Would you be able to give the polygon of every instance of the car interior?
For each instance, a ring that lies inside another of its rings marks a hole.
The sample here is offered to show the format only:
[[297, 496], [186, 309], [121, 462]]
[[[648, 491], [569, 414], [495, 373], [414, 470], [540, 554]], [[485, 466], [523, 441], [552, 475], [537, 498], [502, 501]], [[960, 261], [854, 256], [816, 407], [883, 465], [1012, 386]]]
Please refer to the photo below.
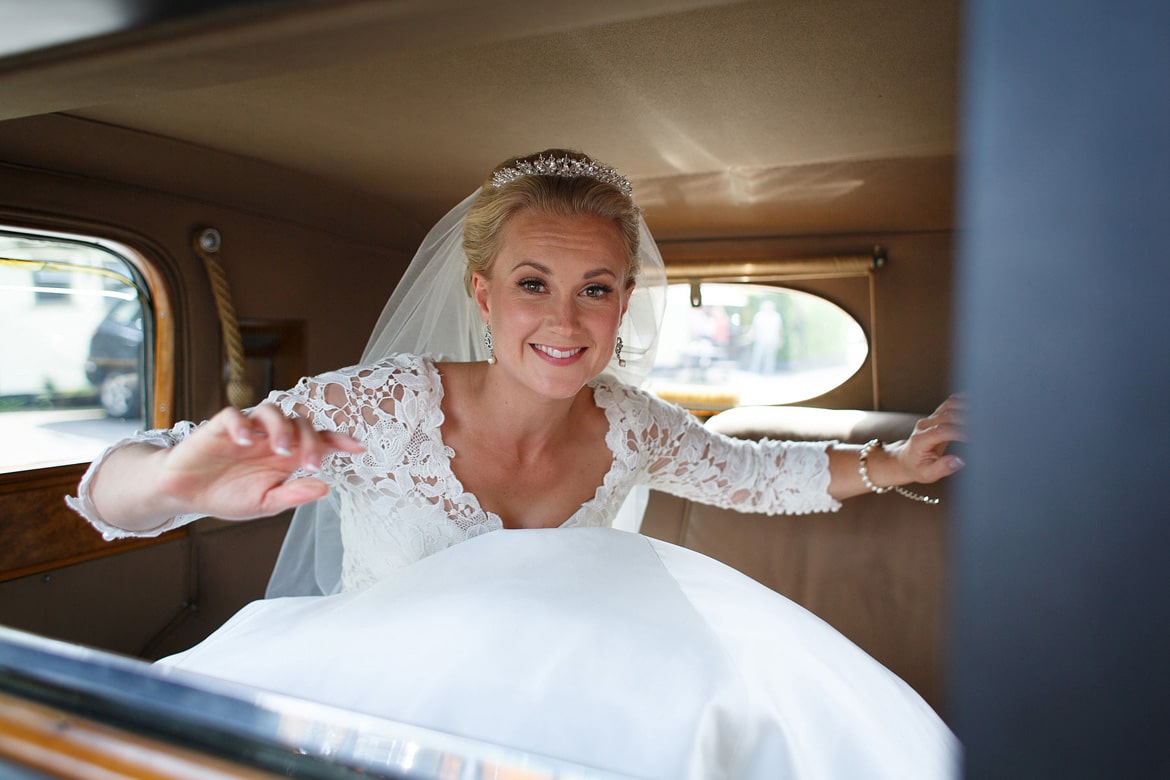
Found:
[[[686, 311], [703, 306], [746, 327], [769, 290], [808, 296], [830, 304], [861, 336], [857, 361], [833, 381], [777, 402], [690, 385], [686, 364], [744, 372], [747, 359], [680, 336], [670, 398], [715, 430], [740, 439], [898, 441], [953, 391], [973, 399], [967, 472], [943, 484], [921, 487], [938, 505], [873, 494], [850, 500], [838, 513], [778, 518], [722, 510], [652, 491], [640, 532], [722, 561], [812, 611], [905, 681], [960, 735], [970, 777], [1075, 765], [1068, 777], [1103, 766], [1163, 767], [1142, 735], [1128, 752], [1110, 738], [1090, 747], [1082, 720], [1035, 726], [1062, 757], [1017, 737], [1046, 702], [1074, 709], [1077, 688], [1064, 677], [1119, 674], [1124, 704], [1087, 685], [1084, 700], [1113, 718], [1165, 725], [1155, 662], [1128, 643], [1131, 630], [1165, 641], [1169, 622], [1104, 605], [1165, 590], [1164, 535], [1144, 519], [1162, 516], [1155, 477], [1143, 466], [1120, 474], [1108, 451], [1164, 464], [1148, 442], [1170, 431], [1163, 409], [1168, 361], [1130, 344], [1164, 344], [1166, 271], [1151, 243], [1166, 202], [1165, 61], [1154, 41], [1169, 28], [1165, 9], [1048, 8], [1061, 25], [1037, 24], [1045, 4], [832, 0], [634, 0], [573, 3], [536, 0], [243, 0], [199, 3], [100, 1], [56, 13], [38, 4], [0, 2], [0, 285], [24, 295], [5, 314], [0, 377], [0, 464], [0, 624], [8, 630], [147, 662], [194, 646], [264, 592], [292, 513], [236, 524], [211, 517], [157, 537], [107, 542], [65, 505], [99, 446], [34, 457], [33, 436], [107, 430], [111, 443], [131, 430], [206, 419], [228, 403], [246, 408], [303, 377], [356, 363], [387, 299], [432, 223], [479, 186], [499, 160], [552, 147], [580, 149], [626, 174]], [[78, 295], [73, 395], [37, 375], [21, 386], [19, 372], [75, 321], [45, 275], [56, 263], [118, 268], [119, 281], [64, 282], [98, 297]], [[1119, 539], [1103, 506], [1117, 490], [1129, 500]], [[1095, 645], [1074, 633], [1113, 632], [1117, 645]], [[1089, 604], [1085, 626], [1065, 612], [1074, 598]], [[139, 302], [116, 333], [117, 300]], [[1068, 666], [1039, 669], [1056, 652]], [[1082, 45], [1103, 29], [1096, 51]]]

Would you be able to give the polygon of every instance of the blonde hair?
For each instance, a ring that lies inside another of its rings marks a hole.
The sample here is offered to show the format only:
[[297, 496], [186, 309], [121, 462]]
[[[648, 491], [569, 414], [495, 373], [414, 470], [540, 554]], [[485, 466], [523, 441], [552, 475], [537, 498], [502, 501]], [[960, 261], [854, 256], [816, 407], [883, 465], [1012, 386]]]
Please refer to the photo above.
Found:
[[[586, 175], [548, 174], [519, 174], [517, 169], [527, 169], [539, 160], [573, 161], [587, 166], [603, 168], [619, 179], [616, 173], [579, 152], [560, 149], [549, 149], [539, 153], [513, 158], [497, 166], [484, 184], [465, 218], [463, 233], [463, 247], [468, 261], [464, 279], [468, 292], [472, 291], [471, 278], [476, 271], [490, 277], [488, 269], [498, 250], [501, 232], [510, 217], [521, 209], [529, 209], [566, 217], [593, 215], [612, 220], [618, 230], [627, 254], [627, 285], [633, 282], [639, 270], [639, 224], [641, 213], [630, 197], [616, 184]], [[511, 178], [499, 184], [501, 171]]]

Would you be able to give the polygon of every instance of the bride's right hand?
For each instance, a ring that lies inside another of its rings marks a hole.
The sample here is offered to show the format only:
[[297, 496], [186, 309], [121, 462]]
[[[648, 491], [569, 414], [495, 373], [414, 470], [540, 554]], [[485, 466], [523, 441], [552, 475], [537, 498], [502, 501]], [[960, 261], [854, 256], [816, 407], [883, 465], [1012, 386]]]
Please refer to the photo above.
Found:
[[317, 471], [324, 456], [334, 451], [361, 452], [365, 448], [356, 440], [343, 434], [316, 430], [303, 418], [286, 416], [273, 404], [263, 403], [246, 414], [232, 407], [224, 409], [175, 447], [158, 453], [160, 460], [157, 488], [167, 498], [169, 514], [201, 513], [225, 519], [241, 520], [271, 515], [322, 497], [328, 492], [328, 486], [320, 480], [307, 477], [288, 479], [299, 469], [312, 473]]

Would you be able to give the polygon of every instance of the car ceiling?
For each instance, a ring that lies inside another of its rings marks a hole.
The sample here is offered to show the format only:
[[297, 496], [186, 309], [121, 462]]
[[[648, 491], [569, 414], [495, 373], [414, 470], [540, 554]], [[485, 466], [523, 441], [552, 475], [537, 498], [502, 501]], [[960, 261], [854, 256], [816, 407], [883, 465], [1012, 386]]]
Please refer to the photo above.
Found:
[[473, 2], [469, 0], [333, 0], [185, 3], [75, 2], [89, 14], [61, 14], [57, 5], [0, 0], [7, 21], [0, 41], [0, 121], [56, 113], [132, 129], [270, 163], [387, 199], [424, 226], [473, 189], [501, 158], [554, 146], [579, 148], [627, 173], [659, 239], [950, 229], [953, 219], [959, 7], [957, 1], [777, 0], [766, 2], [637, 0]]

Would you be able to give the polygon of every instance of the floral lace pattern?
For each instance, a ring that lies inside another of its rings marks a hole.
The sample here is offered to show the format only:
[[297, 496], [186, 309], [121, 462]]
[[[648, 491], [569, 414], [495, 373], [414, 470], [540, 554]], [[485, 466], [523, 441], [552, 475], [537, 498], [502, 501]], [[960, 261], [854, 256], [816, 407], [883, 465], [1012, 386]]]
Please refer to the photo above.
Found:
[[827, 448], [834, 442], [753, 441], [730, 438], [709, 430], [684, 409], [667, 403], [646, 392], [601, 378], [593, 383], [596, 403], [606, 410], [611, 425], [607, 440], [615, 455], [614, 484], [625, 486], [615, 504], [606, 508], [615, 511], [633, 484], [641, 484], [695, 501], [738, 511], [771, 514], [799, 514], [837, 510], [841, 505], [828, 494], [829, 476]]
[[[441, 438], [443, 385], [439, 371], [429, 358], [400, 354], [371, 365], [356, 366], [304, 379], [289, 391], [273, 393], [268, 400], [287, 413], [309, 418], [317, 429], [343, 432], [363, 442], [367, 451], [354, 455], [337, 451], [324, 459], [319, 477], [330, 483], [339, 497], [343, 551], [342, 581], [344, 591], [366, 586], [408, 564], [466, 539], [503, 528], [502, 518], [481, 508], [477, 497], [465, 491], [450, 467], [454, 452]], [[788, 514], [835, 510], [840, 504], [827, 493], [829, 481], [827, 443], [734, 440], [708, 430], [685, 411], [604, 375], [591, 381], [595, 403], [604, 410], [610, 427], [605, 441], [615, 458], [594, 496], [563, 522], [561, 527], [609, 526], [632, 487], [642, 484], [690, 499], [740, 511]], [[102, 530], [113, 529], [94, 514], [87, 498], [88, 476], [71, 505]], [[169, 432], [149, 432], [137, 438], [169, 445], [193, 430], [188, 423]], [[178, 519], [150, 532], [157, 533], [180, 524]]]

